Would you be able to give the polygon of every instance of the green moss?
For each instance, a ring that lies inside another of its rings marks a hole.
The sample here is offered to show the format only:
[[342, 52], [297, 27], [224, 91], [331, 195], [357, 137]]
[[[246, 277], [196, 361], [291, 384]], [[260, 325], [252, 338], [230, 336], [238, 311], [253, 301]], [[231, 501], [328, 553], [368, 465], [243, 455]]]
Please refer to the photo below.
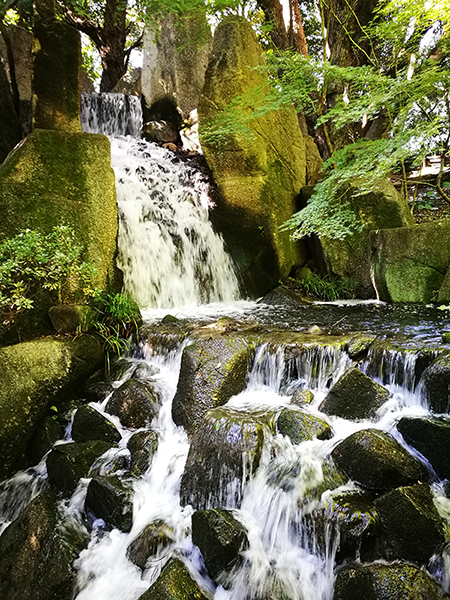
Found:
[[139, 600], [207, 600], [197, 583], [192, 578], [184, 564], [178, 558], [174, 558], [168, 563], [155, 583], [150, 588], [147, 592], [140, 596]]

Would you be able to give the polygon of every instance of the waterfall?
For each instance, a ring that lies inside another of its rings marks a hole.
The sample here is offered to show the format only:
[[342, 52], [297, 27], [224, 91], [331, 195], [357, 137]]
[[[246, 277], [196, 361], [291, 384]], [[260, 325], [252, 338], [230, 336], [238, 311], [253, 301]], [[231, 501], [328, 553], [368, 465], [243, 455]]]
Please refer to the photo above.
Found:
[[231, 260], [225, 251], [222, 238], [214, 231], [209, 220], [209, 210], [212, 206], [208, 183], [200, 170], [170, 151], [135, 137], [140, 131], [142, 118], [140, 99], [119, 94], [84, 95], [82, 106], [82, 122], [84, 131], [109, 134], [111, 140], [112, 162], [116, 177], [117, 200], [119, 213], [118, 264], [124, 275], [124, 289], [143, 307], [169, 309], [175, 307], [236, 300], [239, 296], [238, 284]]

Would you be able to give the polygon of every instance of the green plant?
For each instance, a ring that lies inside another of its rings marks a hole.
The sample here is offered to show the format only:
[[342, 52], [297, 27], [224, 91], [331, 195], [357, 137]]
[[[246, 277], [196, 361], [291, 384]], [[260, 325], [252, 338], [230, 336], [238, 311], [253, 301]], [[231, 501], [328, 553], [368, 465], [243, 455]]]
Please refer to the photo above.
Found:
[[322, 276], [313, 273], [308, 278], [297, 283], [307, 294], [321, 300], [329, 301], [333, 301], [341, 299], [348, 299], [354, 297], [354, 286], [352, 282], [326, 275]]
[[73, 230], [67, 226], [56, 226], [49, 234], [27, 229], [12, 238], [0, 243], [0, 316], [3, 322], [12, 322], [17, 314], [24, 310], [33, 309], [35, 295], [42, 289], [56, 292], [59, 301], [66, 299], [74, 299], [83, 300], [93, 295], [94, 291], [92, 283], [96, 271], [94, 267], [82, 260], [82, 246], [76, 244]]

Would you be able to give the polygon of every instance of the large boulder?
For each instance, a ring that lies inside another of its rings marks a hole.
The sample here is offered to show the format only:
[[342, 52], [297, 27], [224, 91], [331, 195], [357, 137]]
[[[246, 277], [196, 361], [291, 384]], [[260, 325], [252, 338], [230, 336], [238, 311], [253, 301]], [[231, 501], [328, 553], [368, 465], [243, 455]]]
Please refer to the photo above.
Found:
[[127, 549], [127, 557], [142, 570], [145, 570], [149, 558], [156, 555], [159, 552], [163, 552], [173, 541], [175, 534], [174, 530], [172, 529], [161, 520], [157, 520], [148, 524], [136, 538], [130, 544]]
[[184, 426], [190, 436], [196, 432], [202, 422], [203, 417], [209, 409], [224, 405], [232, 396], [241, 392], [245, 388], [248, 366], [253, 351], [243, 338], [216, 338], [218, 339], [198, 340], [184, 349], [182, 357], [179, 379], [176, 393], [173, 401], [172, 414], [175, 424]]
[[437, 357], [424, 371], [422, 376], [425, 395], [429, 408], [436, 413], [446, 413], [450, 411], [450, 354], [446, 353]]
[[247, 549], [249, 545], [246, 528], [234, 517], [231, 511], [216, 509], [196, 511], [192, 517], [192, 540], [201, 550], [209, 576], [216, 583], [226, 584], [226, 575], [242, 563], [242, 552]]
[[188, 570], [180, 559], [174, 557], [164, 568], [160, 576], [156, 581], [138, 600], [207, 600], [201, 589], [191, 576]]
[[372, 262], [375, 283], [380, 299], [395, 302], [429, 302], [441, 286], [450, 263], [450, 220], [446, 220], [424, 223], [412, 227], [403, 227], [395, 229], [384, 229], [380, 227], [380, 231], [372, 232], [370, 241]]
[[[191, 504], [195, 509], [229, 506], [239, 506], [242, 499], [242, 488], [245, 481], [258, 466], [260, 461], [264, 438], [264, 428], [269, 426], [271, 415], [253, 415], [224, 408], [219, 408], [208, 411], [201, 426], [193, 438], [188, 455], [185, 469], [181, 482], [181, 505]], [[227, 494], [227, 488], [233, 488], [233, 494]]]
[[25, 509], [16, 520], [11, 523], [0, 537], [0, 597], [4, 600], [72, 600], [75, 589], [75, 573], [72, 567], [72, 563], [83, 546], [84, 541], [81, 537], [74, 546], [72, 542], [78, 536], [68, 535], [58, 517], [56, 500], [53, 494], [46, 492], [36, 497]]
[[420, 418], [404, 417], [397, 423], [397, 428], [406, 442], [417, 450], [428, 460], [440, 479], [450, 479], [450, 418]]
[[109, 524], [125, 532], [131, 531], [133, 513], [132, 496], [132, 490], [121, 482], [118, 477], [110, 476], [96, 476], [91, 479], [87, 491], [85, 502], [85, 509], [92, 512], [95, 516], [99, 517]]
[[400, 559], [417, 562], [426, 565], [434, 553], [441, 549], [445, 543], [444, 528], [444, 521], [440, 516], [433, 502], [432, 496], [428, 485], [417, 485], [397, 488], [377, 498], [374, 503], [382, 526], [385, 550], [388, 560]]
[[113, 393], [106, 406], [106, 411], [114, 415], [118, 416], [121, 422], [125, 427], [134, 428], [139, 428], [147, 426], [157, 414], [159, 409], [159, 400], [151, 386], [136, 379], [130, 378], [124, 383]]
[[387, 565], [383, 564], [360, 565], [352, 567], [347, 567], [339, 571], [336, 580], [333, 600], [354, 600], [361, 597], [365, 600], [444, 600], [445, 596], [443, 591], [432, 577], [425, 571], [416, 566], [405, 563], [399, 562]]
[[303, 410], [295, 408], [284, 408], [278, 417], [276, 425], [279, 433], [288, 436], [292, 444], [299, 444], [304, 441], [310, 440], [317, 438], [322, 440], [332, 438], [332, 431], [330, 425], [325, 420]]
[[357, 369], [353, 368], [345, 373], [336, 383], [331, 389], [320, 406], [319, 409], [326, 414], [333, 415], [350, 420], [373, 418], [376, 412], [389, 398], [389, 392], [385, 388]]
[[64, 393], [72, 391], [103, 364], [103, 352], [99, 339], [89, 336], [84, 336], [73, 341], [58, 339], [42, 339], [15, 345], [0, 349], [0, 363], [2, 367], [2, 384], [0, 388], [0, 480], [6, 477], [12, 470], [16, 461], [24, 451], [32, 435], [53, 404], [58, 405]]
[[82, 406], [76, 411], [72, 425], [71, 435], [74, 442], [84, 442], [96, 440], [102, 440], [107, 442], [116, 443], [121, 440], [121, 435], [113, 423], [91, 406]]
[[337, 466], [352, 480], [367, 489], [376, 490], [386, 490], [401, 486], [405, 486], [429, 479], [422, 464], [407, 452], [391, 435], [376, 429], [365, 429], [352, 434], [335, 447], [331, 455]]
[[[214, 119], [220, 118], [233, 101], [242, 96], [251, 98], [250, 102], [263, 103], [270, 92], [262, 50], [250, 23], [241, 17], [233, 16], [223, 20], [216, 29], [212, 52], [198, 109], [200, 140], [207, 161], [212, 171], [220, 193], [212, 217], [214, 224], [223, 235], [247, 292], [254, 297], [261, 296], [275, 286], [280, 278], [288, 276], [292, 266], [306, 263], [306, 251], [304, 246], [291, 240], [288, 232], [280, 232], [279, 226], [295, 213], [295, 198], [306, 181], [305, 141], [299, 127], [294, 107], [272, 110], [249, 121], [244, 132], [215, 135]], [[254, 117], [255, 109], [243, 107], [244, 117]]]

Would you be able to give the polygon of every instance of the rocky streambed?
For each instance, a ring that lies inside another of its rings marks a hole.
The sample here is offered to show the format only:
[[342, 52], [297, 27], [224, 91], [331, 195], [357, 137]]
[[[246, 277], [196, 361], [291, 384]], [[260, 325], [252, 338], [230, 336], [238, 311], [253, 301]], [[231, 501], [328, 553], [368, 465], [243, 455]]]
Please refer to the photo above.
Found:
[[[0, 597], [5, 599], [112, 600], [211, 598], [218, 600], [349, 600], [359, 596], [369, 600], [444, 598], [449, 588], [449, 563], [450, 393], [450, 354], [432, 320], [414, 319], [414, 308], [383, 321], [383, 311], [395, 315], [379, 305], [356, 333], [349, 307], [290, 310], [287, 319], [286, 305], [266, 310], [266, 322], [243, 311], [238, 317], [181, 320], [167, 317], [144, 327], [134, 352], [116, 363], [107, 382], [91, 377], [59, 412], [43, 419], [28, 450], [30, 467], [0, 485]], [[445, 330], [446, 320], [435, 320]]]

